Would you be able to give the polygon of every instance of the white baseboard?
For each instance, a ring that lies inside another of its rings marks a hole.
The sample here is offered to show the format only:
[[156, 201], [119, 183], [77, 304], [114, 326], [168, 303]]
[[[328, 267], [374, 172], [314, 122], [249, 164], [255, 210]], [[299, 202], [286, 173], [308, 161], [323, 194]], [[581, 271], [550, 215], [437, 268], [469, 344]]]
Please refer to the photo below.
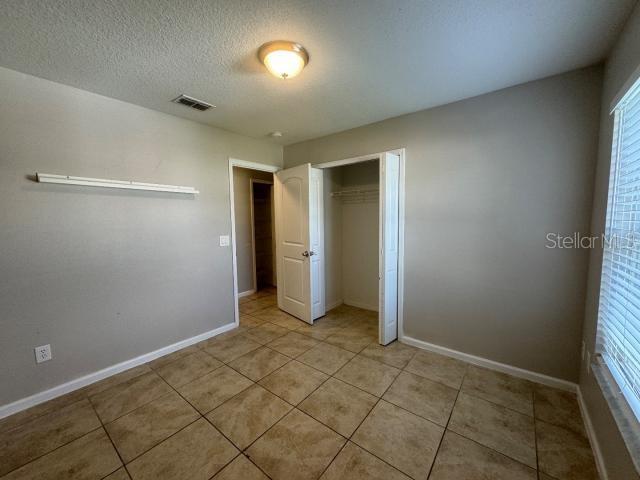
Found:
[[601, 480], [608, 480], [608, 475], [605, 467], [603, 455], [599, 445], [591, 419], [580, 389], [578, 385], [577, 392], [577, 396], [580, 409], [587, 434], [594, 456], [596, 465], [600, 479]]
[[253, 294], [256, 293], [256, 289], [253, 289], [238, 293], [238, 298], [240, 298], [248, 296]]
[[170, 345], [134, 358], [103, 369], [27, 397], [2, 406], [0, 406], [0, 419], [45, 402], [81, 388], [121, 372], [143, 364], [165, 355], [223, 333], [236, 327], [236, 323], [231, 323], [199, 335], [180, 341]]
[[560, 389], [573, 392], [578, 392], [578, 385], [572, 382], [538, 373], [488, 359], [461, 352], [406, 336], [402, 336], [399, 341], [418, 348], [447, 356], [461, 360], [466, 362], [493, 370], [509, 374], [514, 376]]
[[342, 302], [346, 305], [347, 305], [367, 310], [374, 311], [378, 311], [378, 306], [377, 304], [373, 305], [362, 302], [351, 300], [346, 299]]

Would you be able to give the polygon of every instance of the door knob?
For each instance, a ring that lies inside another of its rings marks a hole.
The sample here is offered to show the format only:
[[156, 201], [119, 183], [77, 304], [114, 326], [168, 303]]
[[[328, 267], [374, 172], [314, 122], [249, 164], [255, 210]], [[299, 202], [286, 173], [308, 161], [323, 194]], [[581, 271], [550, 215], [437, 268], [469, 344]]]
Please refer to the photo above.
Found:
[[302, 254], [303, 257], [310, 257], [316, 254], [312, 251], [304, 251]]

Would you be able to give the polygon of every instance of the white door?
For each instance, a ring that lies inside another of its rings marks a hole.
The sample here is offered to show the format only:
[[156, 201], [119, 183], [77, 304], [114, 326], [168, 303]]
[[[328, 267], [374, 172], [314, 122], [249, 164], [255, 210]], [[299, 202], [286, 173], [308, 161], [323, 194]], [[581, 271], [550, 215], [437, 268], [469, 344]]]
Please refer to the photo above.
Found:
[[277, 276], [278, 307], [288, 313], [309, 323], [320, 316], [324, 315], [324, 281], [322, 193], [322, 173], [311, 168], [310, 164], [306, 164], [277, 172], [274, 185], [275, 197]]
[[380, 160], [380, 247], [379, 270], [379, 343], [385, 346], [397, 338], [398, 302], [398, 259], [399, 229], [399, 174], [400, 162], [398, 154], [384, 153]]

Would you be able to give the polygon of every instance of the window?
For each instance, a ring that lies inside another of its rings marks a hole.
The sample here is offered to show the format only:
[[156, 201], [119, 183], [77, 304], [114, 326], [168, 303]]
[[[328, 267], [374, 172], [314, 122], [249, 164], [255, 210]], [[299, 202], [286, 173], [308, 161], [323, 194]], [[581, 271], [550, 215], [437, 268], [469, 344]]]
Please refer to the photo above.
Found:
[[598, 350], [638, 419], [640, 419], [640, 80], [626, 94], [615, 108], [613, 140], [604, 247], [598, 327]]

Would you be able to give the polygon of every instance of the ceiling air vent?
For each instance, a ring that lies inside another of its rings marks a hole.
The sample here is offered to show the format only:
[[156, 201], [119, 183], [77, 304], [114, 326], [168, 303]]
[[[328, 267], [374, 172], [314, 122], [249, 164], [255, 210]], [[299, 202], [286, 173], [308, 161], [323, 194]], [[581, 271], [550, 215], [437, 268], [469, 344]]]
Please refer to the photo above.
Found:
[[205, 111], [211, 108], [215, 108], [215, 106], [205, 102], [183, 94], [171, 101], [200, 111]]

